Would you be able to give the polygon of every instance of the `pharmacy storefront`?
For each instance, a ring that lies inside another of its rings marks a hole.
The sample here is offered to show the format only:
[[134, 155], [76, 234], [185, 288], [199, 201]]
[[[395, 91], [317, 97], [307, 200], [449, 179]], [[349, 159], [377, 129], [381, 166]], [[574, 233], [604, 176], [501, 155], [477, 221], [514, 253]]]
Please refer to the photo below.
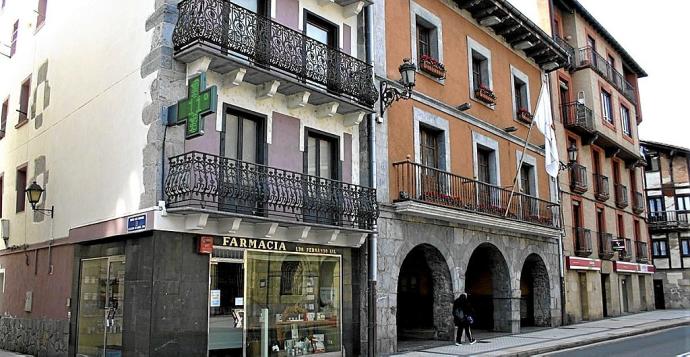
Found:
[[351, 285], [352, 269], [351, 249], [262, 239], [236, 237], [202, 236], [199, 240], [199, 252], [210, 253], [208, 343], [209, 356], [292, 356], [316, 354], [337, 356], [346, 355], [343, 339], [344, 323], [352, 324], [352, 312], [345, 320], [342, 313], [346, 304], [348, 311], [353, 311], [351, 287], [347, 296], [343, 297], [343, 284]]

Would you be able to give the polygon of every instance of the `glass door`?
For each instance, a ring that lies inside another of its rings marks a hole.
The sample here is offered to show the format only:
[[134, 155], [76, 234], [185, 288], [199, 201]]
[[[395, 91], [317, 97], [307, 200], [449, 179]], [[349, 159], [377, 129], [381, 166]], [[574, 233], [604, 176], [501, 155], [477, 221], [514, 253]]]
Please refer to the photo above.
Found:
[[117, 357], [122, 356], [122, 339], [125, 265], [124, 256], [111, 257], [82, 260], [79, 295], [77, 356], [82, 357], [100, 356]]

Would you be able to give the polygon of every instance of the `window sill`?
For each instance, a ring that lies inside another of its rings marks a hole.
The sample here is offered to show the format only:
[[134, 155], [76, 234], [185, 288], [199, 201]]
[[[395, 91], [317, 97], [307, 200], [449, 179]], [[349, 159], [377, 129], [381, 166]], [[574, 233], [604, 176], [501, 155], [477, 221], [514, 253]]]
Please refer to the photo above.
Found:
[[431, 75], [422, 70], [417, 70], [417, 73], [423, 75], [423, 76], [432, 80], [441, 85], [445, 85], [445, 78], [438, 78]]
[[14, 126], [16, 128], [14, 129], [18, 129], [25, 125], [29, 122], [28, 118], [21, 120]]
[[624, 139], [632, 144], [634, 144], [634, 140], [633, 140], [632, 136], [626, 133], [623, 133], [623, 137]]
[[615, 125], [609, 122], [604, 119], [602, 119], [602, 123], [607, 127], [615, 132], [616, 130], [616, 129]]
[[38, 24], [36, 28], [33, 33], [35, 35], [42, 29], [45, 24], [45, 19], [42, 23]]

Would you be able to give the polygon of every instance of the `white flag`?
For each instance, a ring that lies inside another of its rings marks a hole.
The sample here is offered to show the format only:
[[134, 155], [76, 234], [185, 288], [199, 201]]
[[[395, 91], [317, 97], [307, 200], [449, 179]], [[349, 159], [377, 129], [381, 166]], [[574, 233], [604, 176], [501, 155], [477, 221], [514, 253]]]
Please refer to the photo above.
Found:
[[550, 93], [546, 74], [542, 78], [542, 84], [537, 105], [533, 119], [535, 124], [545, 137], [545, 168], [547, 173], [552, 177], [557, 177], [559, 172], [560, 163], [558, 153], [556, 138], [553, 126], [553, 120], [551, 107]]

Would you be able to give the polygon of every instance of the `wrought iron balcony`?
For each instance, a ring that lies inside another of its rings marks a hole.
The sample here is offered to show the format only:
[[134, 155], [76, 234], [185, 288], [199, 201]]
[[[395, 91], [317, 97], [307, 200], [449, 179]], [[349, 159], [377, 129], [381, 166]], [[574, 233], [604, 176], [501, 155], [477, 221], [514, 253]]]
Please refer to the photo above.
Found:
[[570, 171], [571, 177], [571, 191], [578, 193], [582, 193], [586, 192], [588, 188], [587, 177], [587, 171], [585, 166], [575, 163], [571, 167]]
[[628, 261], [630, 261], [632, 257], [633, 250], [632, 241], [631, 239], [622, 237], [618, 237], [619, 240], [624, 240], [625, 244], [625, 249], [620, 251], [619, 252], [619, 260]]
[[638, 263], [645, 263], [649, 262], [649, 259], [648, 246], [647, 242], [641, 241], [635, 241], [636, 254], [636, 258]]
[[563, 39], [556, 35], [553, 35], [553, 38], [557, 45], [558, 45], [567, 52], [568, 56], [569, 56], [568, 61], [568, 62], [565, 67], [570, 68], [575, 60], [575, 52], [574, 48]]
[[573, 230], [574, 238], [575, 254], [580, 257], [588, 257], [592, 254], [592, 250], [591, 231], [588, 229], [580, 227], [574, 227]]
[[645, 208], [644, 197], [643, 193], [638, 192], [634, 192], [633, 195], [633, 211], [637, 214], [643, 213]]
[[648, 212], [648, 222], [650, 230], [663, 230], [686, 229], [690, 229], [690, 210], [673, 210], [669, 211], [664, 211]]
[[593, 122], [593, 111], [584, 104], [579, 102], [572, 102], [561, 105], [561, 114], [563, 123], [565, 127], [581, 134], [589, 135], [595, 132], [595, 128]]
[[621, 209], [627, 207], [629, 203], [628, 200], [628, 192], [627, 187], [619, 183], [614, 183], [615, 194], [615, 198], [616, 206]]
[[538, 199], [515, 191], [511, 201], [510, 196], [510, 190], [505, 189], [406, 160], [393, 164], [396, 174], [399, 196], [396, 201], [418, 201], [466, 211], [474, 212], [557, 229], [558, 206], [550, 202]]
[[578, 48], [578, 51], [575, 66], [579, 68], [585, 67], [589, 67], [591, 68], [612, 85], [630, 101], [636, 104], [635, 90], [633, 85], [626, 81], [623, 75], [615, 69], [613, 67], [607, 60], [590, 47]]
[[612, 241], [613, 237], [611, 233], [598, 232], [598, 239], [599, 257], [602, 259], [606, 259], [608, 260], [614, 257], [614, 252], [612, 248]]
[[294, 221], [371, 230], [378, 217], [378, 208], [375, 189], [360, 186], [305, 174], [227, 158], [194, 151], [170, 158], [170, 165], [165, 184], [168, 208], [201, 208], [215, 211], [270, 218], [274, 217]]
[[274, 80], [281, 82], [278, 91], [288, 96], [305, 90], [311, 92], [309, 103], [320, 104], [339, 100], [338, 112], [355, 111], [364, 108], [371, 109], [379, 96], [374, 86], [372, 66], [325, 44], [226, 0], [183, 0], [178, 4], [179, 18], [173, 33], [173, 42], [176, 59], [190, 63], [204, 56], [212, 58], [210, 68], [220, 73], [227, 73], [240, 68], [246, 69], [243, 80], [258, 85]]
[[597, 174], [593, 174], [594, 184], [594, 191], [596, 200], [605, 201], [610, 198], [609, 183], [608, 177], [603, 175]]

